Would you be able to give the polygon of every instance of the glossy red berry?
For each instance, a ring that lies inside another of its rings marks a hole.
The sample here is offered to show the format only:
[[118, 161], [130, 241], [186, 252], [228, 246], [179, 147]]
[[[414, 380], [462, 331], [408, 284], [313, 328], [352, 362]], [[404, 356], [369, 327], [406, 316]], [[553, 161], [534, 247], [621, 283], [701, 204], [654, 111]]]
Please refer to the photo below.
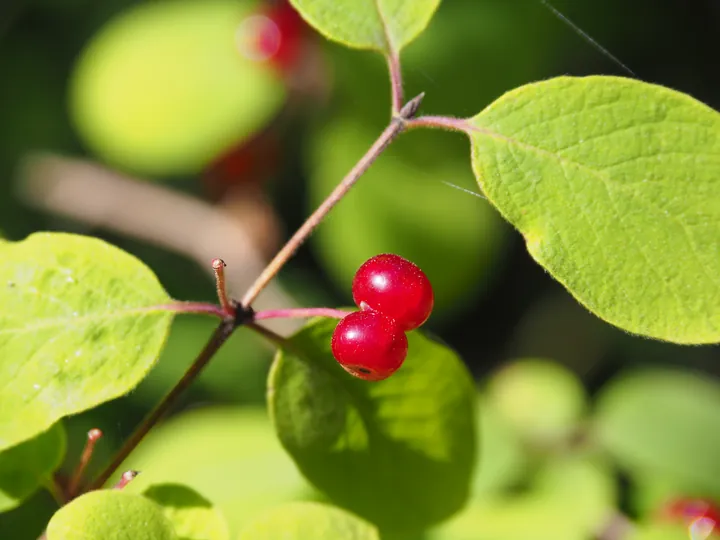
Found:
[[377, 381], [387, 378], [401, 366], [407, 354], [408, 342], [404, 333], [391, 319], [371, 310], [350, 313], [339, 322], [332, 336], [331, 346], [333, 355], [345, 370], [356, 377], [372, 381]]
[[427, 320], [433, 308], [434, 296], [431, 284], [424, 272], [415, 264], [397, 255], [391, 254], [380, 254], [366, 261], [358, 270], [353, 280], [352, 291], [355, 302], [362, 309], [372, 309], [394, 320], [405, 331], [417, 328]]

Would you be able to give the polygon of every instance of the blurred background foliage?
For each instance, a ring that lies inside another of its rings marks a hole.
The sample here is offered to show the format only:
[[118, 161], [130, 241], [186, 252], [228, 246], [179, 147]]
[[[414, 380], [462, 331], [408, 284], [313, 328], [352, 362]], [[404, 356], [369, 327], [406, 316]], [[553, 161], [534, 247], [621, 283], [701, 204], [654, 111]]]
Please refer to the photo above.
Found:
[[[102, 237], [145, 260], [175, 299], [214, 301], [214, 288], [206, 267], [211, 256], [225, 257], [238, 274], [230, 284], [238, 295], [257, 269], [352, 166], [388, 121], [389, 91], [385, 63], [378, 55], [346, 49], [317, 37], [274, 2], [171, 0], [140, 2], [132, 0], [9, 0], [0, 7], [0, 229], [6, 238], [19, 240], [35, 230], [64, 230]], [[635, 519], [649, 519], [669, 495], [720, 497], [720, 371], [717, 347], [682, 347], [627, 335], [589, 314], [528, 257], [521, 239], [477, 193], [469, 163], [467, 141], [457, 134], [412, 132], [394, 143], [284, 270], [269, 305], [350, 305], [349, 283], [358, 264], [378, 252], [393, 251], [421, 264], [435, 285], [438, 302], [427, 328], [458, 350], [478, 379], [483, 450], [470, 504], [463, 514], [426, 537], [439, 540], [589, 537], [617, 507]], [[272, 349], [248, 332], [240, 330], [183, 399], [182, 413], [152, 434], [129, 463], [166, 482], [186, 482], [225, 509], [235, 530], [252, 509], [292, 499], [321, 499], [299, 475], [275, 439], [262, 407]], [[426, 32], [403, 53], [407, 96], [426, 91], [422, 112], [470, 117], [512, 87], [556, 75], [627, 74], [537, 0], [445, 0]], [[642, 78], [684, 91], [716, 108], [720, 107], [720, 4], [715, 0], [557, 1], [553, 4]], [[212, 322], [196, 316], [177, 319], [159, 363], [144, 383], [130, 396], [68, 420], [68, 471], [74, 465], [89, 427], [101, 427], [106, 435], [92, 466], [97, 469], [139, 420], [177, 380], [211, 332]], [[0, 515], [0, 538], [35, 538], [53, 509], [52, 499], [43, 491], [18, 510]], [[676, 531], [638, 531], [637, 538], [673, 538]], [[277, 27], [249, 17], [270, 13]], [[551, 358], [516, 363], [517, 358]], [[132, 489], [148, 487], [140, 478]]]

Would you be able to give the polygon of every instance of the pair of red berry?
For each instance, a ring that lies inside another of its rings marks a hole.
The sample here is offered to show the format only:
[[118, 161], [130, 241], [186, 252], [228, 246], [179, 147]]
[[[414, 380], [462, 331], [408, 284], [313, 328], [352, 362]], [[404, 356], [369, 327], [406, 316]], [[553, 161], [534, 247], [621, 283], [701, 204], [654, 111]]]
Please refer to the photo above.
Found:
[[412, 262], [393, 254], [381, 254], [368, 260], [358, 269], [352, 284], [353, 298], [360, 311], [350, 313], [339, 322], [333, 334], [331, 344], [333, 355], [345, 370], [356, 377], [373, 381], [379, 381], [392, 375], [404, 362], [409, 347], [405, 332], [418, 328], [427, 320], [433, 308], [434, 296], [431, 284], [424, 272]]

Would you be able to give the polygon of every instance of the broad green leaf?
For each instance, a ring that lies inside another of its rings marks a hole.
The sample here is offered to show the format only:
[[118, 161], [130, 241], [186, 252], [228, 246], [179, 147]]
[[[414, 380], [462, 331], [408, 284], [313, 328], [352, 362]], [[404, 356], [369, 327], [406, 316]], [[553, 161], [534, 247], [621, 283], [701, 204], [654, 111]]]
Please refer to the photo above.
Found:
[[84, 50], [73, 73], [71, 89], [71, 113], [80, 134], [93, 151], [113, 165], [150, 175], [195, 174], [226, 150], [244, 140], [267, 123], [281, 107], [285, 96], [284, 86], [270, 67], [253, 59], [253, 51], [244, 51], [243, 47], [252, 46], [252, 36], [243, 37], [243, 32], [252, 31], [252, 25], [244, 24], [260, 4], [255, 0], [207, 0], [199, 3], [192, 0], [165, 1], [138, 4], [120, 14], [101, 29]]
[[131, 255], [98, 239], [63, 233], [36, 233], [23, 241], [0, 244], [0, 389], [0, 449], [13, 446], [46, 430], [60, 418], [85, 410], [127, 393], [135, 387], [151, 368], [162, 347], [173, 315], [170, 311], [152, 308], [171, 301], [150, 269]]
[[227, 524], [224, 517], [220, 511], [213, 507], [212, 503], [191, 488], [180, 484], [161, 484], [151, 486], [142, 494], [162, 507], [163, 512], [173, 525], [179, 540], [229, 540], [230, 537]]
[[472, 163], [479, 183], [486, 196], [524, 236], [530, 254], [594, 314], [626, 331], [678, 343], [711, 343], [720, 340], [720, 262], [717, 247], [720, 217], [720, 114], [689, 96], [666, 88], [623, 78], [594, 76], [583, 78], [561, 77], [511, 90], [471, 120]]
[[[341, 290], [349, 291], [353, 277], [359, 266], [369, 258], [383, 252], [396, 253], [418, 264], [426, 273], [433, 284], [436, 303], [432, 322], [456, 313], [473, 302], [488, 284], [507, 235], [502, 220], [485, 200], [449, 186], [444, 181], [476, 192], [472, 171], [453, 156], [438, 157], [438, 148], [447, 134], [434, 132], [412, 132], [399, 139], [368, 171], [347, 196], [327, 217], [311, 239], [320, 259]], [[310, 160], [309, 204], [314, 208], [319, 205], [372, 143], [376, 133], [361, 121], [346, 117], [324, 127], [314, 139]]]
[[0, 452], [0, 513], [17, 507], [29, 497], [40, 487], [48, 485], [52, 482], [52, 475], [59, 467], [65, 455], [66, 445], [66, 436], [62, 424], [58, 423], [51, 427], [48, 431], [15, 446]]
[[393, 55], [418, 36], [427, 26], [441, 0], [289, 0], [307, 22], [327, 38], [354, 48], [377, 50], [387, 55]]
[[675, 371], [649, 371], [634, 374], [611, 383], [598, 397], [595, 425], [596, 436], [623, 468], [641, 480], [650, 477], [682, 493], [704, 494], [716, 497], [720, 495], [720, 386], [717, 381], [687, 372]]
[[299, 473], [276, 437], [265, 409], [254, 407], [210, 407], [183, 413], [153, 430], [124, 463], [120, 466], [119, 470], [135, 469], [143, 472], [124, 489], [133, 493], [144, 493], [148, 489], [160, 484], [182, 484], [191, 488], [213, 502], [214, 506], [223, 513], [229, 525], [231, 538], [235, 538], [241, 529], [263, 511], [286, 502], [313, 498], [317, 496]]
[[99, 490], [84, 494], [63, 507], [53, 516], [48, 525], [47, 532], [47, 540], [179, 540], [174, 532], [172, 523], [164, 516], [160, 506], [144, 497], [116, 490]]
[[458, 356], [448, 348], [416, 332], [408, 333], [409, 352], [404, 364], [392, 377], [380, 382], [368, 382], [350, 376], [335, 362], [330, 349], [331, 335], [338, 321], [321, 319], [310, 323], [291, 338], [287, 349], [279, 352], [270, 373], [268, 388], [270, 410], [279, 438], [305, 476], [336, 503], [376, 524], [385, 532], [419, 530], [445, 519], [460, 509], [468, 497], [476, 451], [475, 412], [476, 401], [472, 378]]
[[570, 436], [576, 428], [585, 411], [587, 399], [585, 391], [577, 376], [561, 365], [548, 360], [536, 359], [523, 359], [514, 362], [503, 368], [493, 376], [488, 385], [488, 397], [499, 412], [519, 434], [534, 442], [555, 444]]
[[305, 502], [296, 502], [277, 507], [256, 519], [241, 532], [239, 540], [376, 540], [380, 540], [379, 533], [373, 525], [341, 509], [321, 503]]

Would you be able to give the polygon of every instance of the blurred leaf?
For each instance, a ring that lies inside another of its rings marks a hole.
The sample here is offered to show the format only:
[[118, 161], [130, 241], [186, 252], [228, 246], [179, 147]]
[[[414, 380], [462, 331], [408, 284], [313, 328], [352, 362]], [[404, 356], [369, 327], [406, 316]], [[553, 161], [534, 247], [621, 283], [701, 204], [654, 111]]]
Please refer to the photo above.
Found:
[[720, 114], [703, 104], [674, 90], [627, 79], [597, 76], [584, 78], [562, 77], [522, 87], [509, 92], [472, 119], [473, 167], [482, 189], [501, 212], [524, 235], [530, 254], [594, 314], [627, 331], [678, 343], [710, 343], [720, 340], [720, 283], [713, 277], [720, 273], [716, 244], [720, 206], [716, 181], [720, 173]]
[[541, 472], [530, 493], [516, 496], [502, 496], [482, 501], [474, 501], [459, 515], [441, 528], [434, 530], [430, 536], [431, 540], [588, 540], [613, 509], [616, 497], [614, 484], [611, 474], [605, 468], [585, 459], [574, 458], [553, 464]]
[[100, 490], [87, 493], [77, 498], [59, 510], [50, 521], [47, 530], [48, 540], [177, 540], [171, 523], [163, 514], [161, 509], [158, 505], [144, 497], [116, 490]]
[[179, 540], [229, 540], [230, 537], [227, 524], [221, 512], [214, 508], [211, 502], [189, 487], [178, 484], [158, 484], [148, 488], [143, 495], [156, 503], [162, 508], [163, 512], [173, 525]]
[[676, 371], [648, 371], [635, 374], [610, 383], [598, 397], [595, 424], [596, 436], [623, 468], [640, 479], [650, 476], [675, 487], [681, 492], [697, 493], [701, 491], [710, 496], [720, 497], [720, 387], [716, 381], [686, 372]]
[[131, 492], [141, 493], [153, 485], [168, 483], [181, 483], [203, 494], [223, 513], [228, 522], [233, 539], [240, 529], [263, 510], [285, 502], [313, 497], [314, 493], [297, 471], [295, 466], [280, 445], [264, 409], [231, 407], [214, 407], [184, 413], [152, 431], [120, 468], [120, 470], [134, 469], [144, 471], [125, 490]]
[[[628, 536], [628, 540], [687, 540], [689, 536], [687, 527], [679, 525], [652, 525], [636, 529], [633, 534]], [[705, 539], [690, 537], [691, 540], [703, 540]]]
[[241, 532], [239, 540], [381, 540], [378, 532], [373, 525], [341, 509], [324, 504], [309, 502], [294, 502], [275, 508], [255, 520]]
[[519, 434], [531, 441], [546, 444], [561, 442], [571, 436], [585, 412], [587, 399], [583, 385], [576, 375], [562, 366], [552, 361], [540, 359], [525, 359], [515, 361], [503, 368], [492, 377], [488, 386], [488, 397], [495, 408]]
[[479, 448], [471, 491], [472, 499], [483, 499], [509, 488], [521, 480], [527, 471], [528, 463], [528, 458], [526, 450], [516, 432], [503, 416], [496, 411], [487, 398], [479, 399], [478, 429], [480, 436]]
[[66, 436], [62, 424], [58, 423], [45, 432], [16, 446], [0, 452], [0, 512], [5, 512], [18, 506], [34, 493], [39, 487], [52, 482], [52, 475], [60, 466], [64, 457], [66, 448]]
[[243, 46], [252, 46], [252, 35], [244, 40], [242, 32], [253, 28], [241, 26], [259, 4], [253, 0], [208, 0], [200, 3], [189, 0], [163, 0], [134, 6], [111, 21], [95, 36], [83, 53], [73, 75], [71, 93], [73, 118], [81, 135], [92, 149], [111, 164], [144, 174], [157, 175], [196, 173], [213, 159], [265, 125], [280, 108], [284, 100], [284, 88], [271, 69], [262, 63], [251, 59], [253, 51], [244, 51]]
[[338, 321], [321, 319], [312, 322], [293, 336], [287, 349], [278, 353], [269, 378], [270, 411], [280, 440], [307, 478], [336, 503], [368, 519], [387, 531], [420, 530], [455, 513], [467, 500], [476, 450], [475, 417], [475, 398], [473, 382], [463, 363], [453, 351], [417, 332], [408, 333], [409, 353], [402, 367], [387, 380], [372, 383], [354, 378], [339, 367], [330, 350], [331, 335]]
[[[195, 395], [206, 396], [216, 400], [259, 403], [264, 402], [266, 381], [271, 359], [271, 350], [253, 333], [247, 329], [239, 328], [228, 340], [194, 383], [189, 391]], [[129, 397], [133, 402], [138, 401], [147, 406], [151, 406], [176, 384], [208, 340], [218, 323], [212, 318], [198, 315], [178, 317], [173, 323], [165, 346], [155, 367]]]
[[[450, 159], [437, 163], [427, 157], [436, 155], [439, 133], [414, 132], [406, 135], [390, 147], [319, 227], [313, 238], [317, 252], [333, 278], [348, 292], [356, 269], [370, 257], [385, 252], [396, 253], [416, 263], [426, 272], [434, 287], [436, 303], [433, 319], [468, 305], [487, 284], [489, 275], [503, 239], [503, 224], [491, 207], [482, 199], [446, 185], [443, 181], [474, 190], [471, 170]], [[377, 134], [371, 132], [360, 122], [346, 118], [333, 122], [320, 132], [312, 147], [310, 201], [314, 208], [325, 198], [370, 146]]]
[[152, 272], [139, 260], [118, 248], [94, 238], [62, 233], [36, 233], [21, 242], [0, 243], [0, 379], [6, 383], [0, 395], [0, 449], [12, 446], [46, 430], [64, 416], [74, 414], [115, 398], [131, 391], [148, 372], [162, 348], [173, 313], [153, 308], [171, 300]]
[[296, 8], [306, 21], [327, 38], [341, 43], [350, 47], [364, 49], [373, 49], [388, 55], [395, 54], [420, 34], [427, 26], [441, 0], [290, 0], [291, 4]]

